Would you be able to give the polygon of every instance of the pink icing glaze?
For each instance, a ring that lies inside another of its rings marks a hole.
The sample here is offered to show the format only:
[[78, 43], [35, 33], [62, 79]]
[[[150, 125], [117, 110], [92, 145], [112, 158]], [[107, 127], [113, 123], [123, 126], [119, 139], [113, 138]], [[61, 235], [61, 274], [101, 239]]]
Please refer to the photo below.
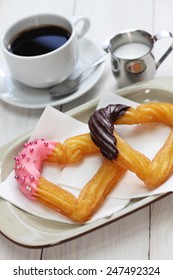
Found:
[[56, 142], [51, 141], [39, 140], [35, 140], [24, 144], [24, 149], [20, 152], [18, 154], [15, 158], [15, 164], [14, 168], [15, 172], [15, 177], [18, 182], [20, 189], [27, 197], [31, 199], [35, 199], [35, 194], [37, 190], [37, 186], [41, 173], [42, 162], [48, 158], [48, 155], [50, 155], [54, 149], [56, 144]]

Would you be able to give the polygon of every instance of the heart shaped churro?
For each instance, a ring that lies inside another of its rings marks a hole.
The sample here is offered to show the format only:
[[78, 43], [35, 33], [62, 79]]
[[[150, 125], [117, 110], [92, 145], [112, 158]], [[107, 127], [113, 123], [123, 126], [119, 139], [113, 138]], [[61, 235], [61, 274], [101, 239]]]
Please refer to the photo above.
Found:
[[126, 107], [126, 112], [121, 115], [123, 116], [117, 117], [122, 109], [120, 104], [116, 105], [109, 105], [94, 112], [89, 121], [89, 125], [91, 132], [91, 137], [94, 143], [98, 146], [105, 157], [109, 159], [115, 160], [117, 164], [135, 173], [146, 185], [150, 189], [157, 187], [163, 183], [173, 172], [173, 129], [170, 133], [162, 148], [156, 154], [152, 161], [147, 158], [146, 156], [134, 149], [124, 140], [119, 136], [113, 124], [119, 125], [126, 124], [132, 125], [133, 124], [140, 124], [156, 122], [166, 124], [172, 127], [173, 123], [173, 105], [168, 103], [160, 103], [152, 102], [154, 103], [143, 104], [136, 107], [137, 108]]
[[20, 189], [29, 199], [36, 200], [45, 205], [56, 210], [75, 221], [82, 223], [90, 219], [94, 213], [102, 203], [105, 198], [125, 172], [126, 170], [115, 163], [117, 162], [110, 161], [105, 159], [97, 172], [93, 177], [83, 188], [80, 193], [78, 198], [68, 191], [48, 181], [48, 180], [41, 176], [42, 165], [44, 161], [66, 166], [66, 165], [79, 162], [84, 156], [99, 153], [99, 150], [92, 141], [89, 134], [84, 134], [67, 139], [63, 144], [57, 142], [41, 140], [36, 140], [25, 143], [23, 149], [15, 158], [15, 177], [19, 185]]

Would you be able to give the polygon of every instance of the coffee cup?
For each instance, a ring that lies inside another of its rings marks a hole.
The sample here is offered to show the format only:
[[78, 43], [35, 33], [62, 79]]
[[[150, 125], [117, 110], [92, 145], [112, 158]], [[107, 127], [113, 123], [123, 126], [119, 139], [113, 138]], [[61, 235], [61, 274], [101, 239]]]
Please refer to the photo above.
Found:
[[[153, 36], [149, 33], [144, 30], [126, 30], [112, 37], [105, 40], [103, 47], [106, 52], [110, 53], [111, 59], [111, 66], [112, 72], [117, 81], [118, 88], [126, 87], [134, 83], [146, 80], [151, 79], [155, 76], [156, 71], [161, 64], [167, 57], [172, 51], [173, 47], [172, 40], [173, 36], [171, 32], [165, 30]], [[154, 46], [157, 41], [164, 38], [171, 38], [171, 44], [168, 49], [164, 52], [161, 58], [157, 62], [154, 56], [153, 51]]]
[[52, 14], [40, 14], [30, 16], [12, 24], [4, 33], [2, 36], [1, 43], [2, 50], [10, 72], [13, 78], [28, 86], [38, 88], [46, 88], [52, 86], [61, 82], [68, 78], [72, 72], [78, 60], [79, 54], [78, 40], [86, 33], [89, 28], [90, 24], [89, 20], [83, 16], [75, 16], [68, 18], [60, 15]]

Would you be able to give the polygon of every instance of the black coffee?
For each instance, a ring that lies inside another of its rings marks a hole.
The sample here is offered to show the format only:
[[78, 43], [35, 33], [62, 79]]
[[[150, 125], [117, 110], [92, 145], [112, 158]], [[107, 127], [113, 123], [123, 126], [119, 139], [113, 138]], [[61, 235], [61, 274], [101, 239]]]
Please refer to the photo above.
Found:
[[26, 30], [17, 35], [9, 44], [8, 49], [11, 53], [21, 56], [36, 56], [48, 53], [60, 47], [66, 43], [70, 36], [71, 35], [69, 31], [61, 27], [57, 26], [49, 25], [38, 27], [27, 30]]

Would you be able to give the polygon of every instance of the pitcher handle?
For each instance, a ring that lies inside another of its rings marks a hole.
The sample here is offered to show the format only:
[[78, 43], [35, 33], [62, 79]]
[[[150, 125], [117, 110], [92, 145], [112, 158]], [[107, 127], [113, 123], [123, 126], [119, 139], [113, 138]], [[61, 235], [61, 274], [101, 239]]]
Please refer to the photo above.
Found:
[[[166, 38], [173, 38], [173, 34], [171, 32], [164, 30], [166, 31], [163, 31], [153, 36], [153, 38], [155, 42], [161, 39]], [[157, 70], [160, 65], [172, 51], [173, 49], [173, 42], [171, 45], [159, 60], [156, 64], [156, 68]]]

